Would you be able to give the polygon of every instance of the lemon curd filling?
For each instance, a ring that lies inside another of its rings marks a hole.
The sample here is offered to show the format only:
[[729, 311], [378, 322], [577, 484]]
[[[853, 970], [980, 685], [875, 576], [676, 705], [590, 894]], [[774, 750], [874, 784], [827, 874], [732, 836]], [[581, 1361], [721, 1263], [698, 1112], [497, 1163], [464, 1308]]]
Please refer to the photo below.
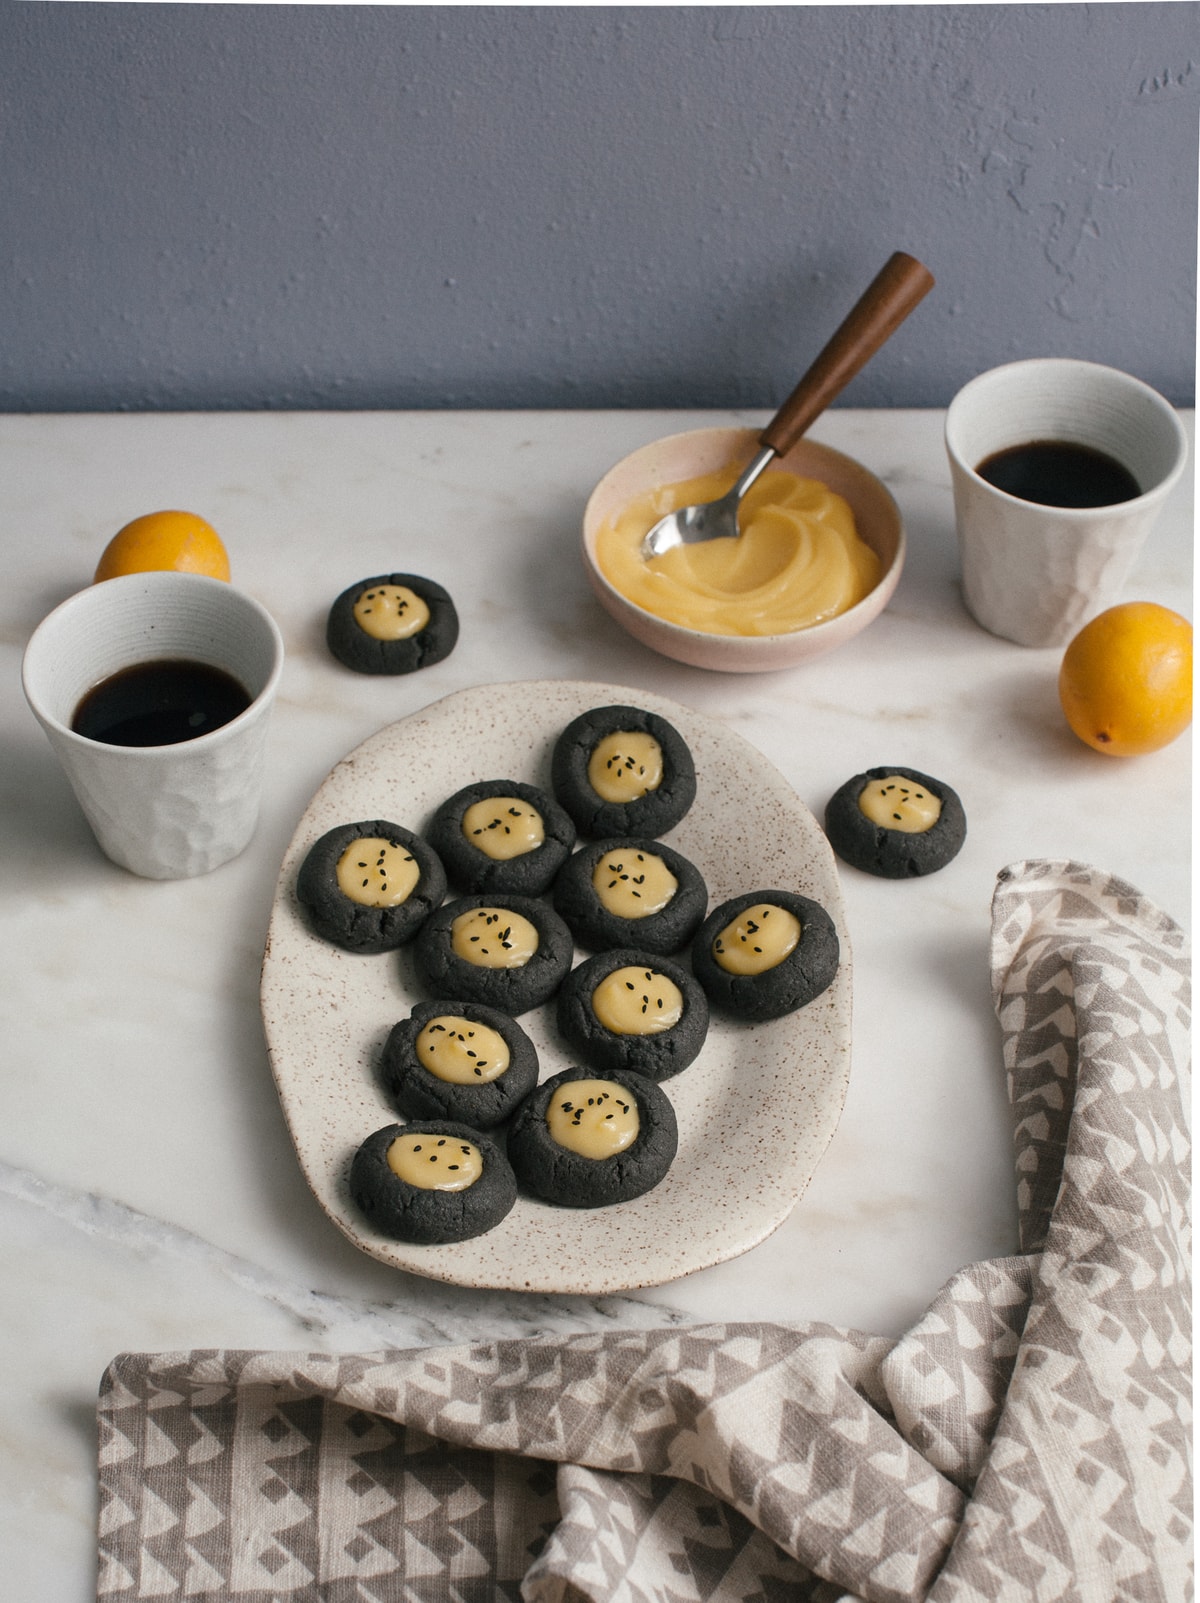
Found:
[[673, 1028], [681, 1019], [683, 1012], [683, 994], [670, 978], [653, 970], [629, 966], [616, 969], [598, 984], [592, 996], [592, 1009], [597, 1019], [606, 1029], [620, 1035], [654, 1035]]
[[355, 621], [370, 637], [381, 640], [396, 640], [409, 638], [428, 625], [431, 613], [426, 602], [407, 586], [381, 584], [374, 586], [358, 598], [353, 610]]
[[860, 794], [858, 804], [861, 811], [873, 824], [905, 833], [922, 833], [933, 827], [941, 815], [941, 800], [924, 787], [900, 775], [889, 775], [870, 782]]
[[602, 855], [593, 871], [592, 883], [598, 899], [607, 912], [624, 919], [638, 919], [656, 914], [668, 904], [678, 889], [678, 881], [661, 857], [621, 846]]
[[498, 1031], [458, 1015], [447, 1014], [432, 1018], [417, 1035], [415, 1049], [417, 1059], [426, 1070], [445, 1083], [461, 1084], [489, 1083], [508, 1070], [510, 1059], [509, 1048]]
[[643, 731], [615, 731], [602, 738], [591, 753], [587, 770], [589, 784], [604, 801], [617, 804], [625, 804], [658, 789], [664, 776], [662, 752], [657, 739]]
[[737, 468], [654, 489], [633, 501], [596, 533], [596, 556], [601, 572], [626, 599], [670, 623], [712, 634], [757, 636], [789, 633], [840, 615], [865, 597], [880, 579], [880, 558], [859, 538], [849, 504], [822, 484], [775, 468], [765, 472], [746, 494], [739, 509], [739, 537], [679, 546], [647, 561], [641, 554], [642, 538], [659, 518], [683, 506], [714, 500], [734, 485]]
[[415, 1187], [424, 1190], [458, 1191], [466, 1189], [481, 1177], [483, 1170], [482, 1154], [474, 1144], [454, 1137], [405, 1133], [397, 1137], [387, 1148], [386, 1160], [389, 1167], [398, 1178]]
[[729, 973], [741, 976], [757, 975], [777, 966], [798, 946], [802, 933], [800, 922], [790, 910], [764, 903], [750, 907], [720, 932], [713, 943], [713, 956], [718, 965]]
[[490, 969], [509, 969], [524, 966], [538, 950], [539, 936], [535, 925], [521, 915], [501, 907], [482, 906], [467, 911], [457, 917], [451, 925], [451, 946], [456, 956], [478, 967]]
[[467, 840], [493, 861], [509, 861], [536, 849], [543, 844], [545, 837], [544, 825], [540, 812], [519, 798], [508, 796], [489, 796], [468, 807], [463, 816], [462, 829]]
[[420, 870], [413, 856], [403, 847], [379, 837], [361, 837], [351, 843], [340, 856], [335, 871], [340, 890], [353, 901], [368, 907], [384, 908], [400, 905], [412, 894], [420, 878]]
[[626, 1088], [614, 1082], [579, 1078], [564, 1085], [552, 1095], [545, 1117], [551, 1138], [558, 1144], [581, 1156], [599, 1160], [613, 1156], [631, 1145], [639, 1134], [640, 1121], [636, 1102]]

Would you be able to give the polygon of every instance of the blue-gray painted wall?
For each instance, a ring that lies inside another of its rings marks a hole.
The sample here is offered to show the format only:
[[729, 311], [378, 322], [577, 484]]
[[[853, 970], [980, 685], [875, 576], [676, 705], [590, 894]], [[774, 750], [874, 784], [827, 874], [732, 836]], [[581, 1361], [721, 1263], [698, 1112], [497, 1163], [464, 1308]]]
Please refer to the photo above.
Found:
[[214, 408], [764, 406], [778, 402], [885, 256], [897, 246], [924, 258], [939, 280], [934, 294], [844, 395], [847, 405], [939, 406], [975, 371], [1028, 354], [1071, 354], [1122, 366], [1184, 405], [1194, 400], [1197, 138], [1200, 109], [1200, 6], [1192, 3], [1004, 6], [582, 7], [29, 4], [0, 2], [0, 411]]

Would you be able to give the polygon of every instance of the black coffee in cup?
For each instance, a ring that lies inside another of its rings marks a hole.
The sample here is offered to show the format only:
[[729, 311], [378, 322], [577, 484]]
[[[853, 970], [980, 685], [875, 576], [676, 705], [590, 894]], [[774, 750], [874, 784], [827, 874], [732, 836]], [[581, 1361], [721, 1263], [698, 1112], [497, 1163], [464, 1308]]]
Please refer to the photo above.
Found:
[[1108, 507], [1137, 497], [1143, 492], [1132, 474], [1116, 459], [1100, 450], [1085, 445], [1055, 440], [1037, 440], [995, 451], [976, 466], [975, 471], [990, 484], [1008, 494], [1030, 502], [1066, 508]]
[[206, 663], [185, 658], [140, 662], [106, 677], [82, 698], [71, 722], [72, 731], [100, 743], [131, 747], [164, 746], [198, 738], [230, 722], [250, 705], [251, 696], [233, 675]]

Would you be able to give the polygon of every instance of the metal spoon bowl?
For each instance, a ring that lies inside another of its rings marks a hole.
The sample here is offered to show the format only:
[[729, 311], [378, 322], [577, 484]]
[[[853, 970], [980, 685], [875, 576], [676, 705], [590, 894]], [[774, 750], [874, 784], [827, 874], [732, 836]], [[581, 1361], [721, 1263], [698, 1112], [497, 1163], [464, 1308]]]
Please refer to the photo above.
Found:
[[759, 437], [760, 449], [725, 495], [711, 502], [686, 506], [666, 515], [649, 530], [642, 543], [642, 555], [649, 560], [678, 545], [738, 536], [738, 508], [746, 492], [776, 456], [785, 454], [897, 328], [933, 286], [933, 276], [918, 260], [902, 251], [892, 254]]

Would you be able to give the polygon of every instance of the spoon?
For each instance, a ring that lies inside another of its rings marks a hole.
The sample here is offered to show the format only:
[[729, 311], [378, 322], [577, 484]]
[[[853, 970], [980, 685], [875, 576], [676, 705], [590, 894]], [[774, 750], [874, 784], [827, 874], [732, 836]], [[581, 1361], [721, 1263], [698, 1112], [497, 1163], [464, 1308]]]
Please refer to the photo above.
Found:
[[737, 516], [740, 500], [774, 458], [787, 452], [903, 321], [935, 283], [931, 274], [919, 261], [904, 252], [893, 253], [759, 437], [760, 449], [729, 492], [714, 501], [683, 507], [663, 517], [646, 533], [640, 550], [647, 560], [679, 545], [739, 535]]

